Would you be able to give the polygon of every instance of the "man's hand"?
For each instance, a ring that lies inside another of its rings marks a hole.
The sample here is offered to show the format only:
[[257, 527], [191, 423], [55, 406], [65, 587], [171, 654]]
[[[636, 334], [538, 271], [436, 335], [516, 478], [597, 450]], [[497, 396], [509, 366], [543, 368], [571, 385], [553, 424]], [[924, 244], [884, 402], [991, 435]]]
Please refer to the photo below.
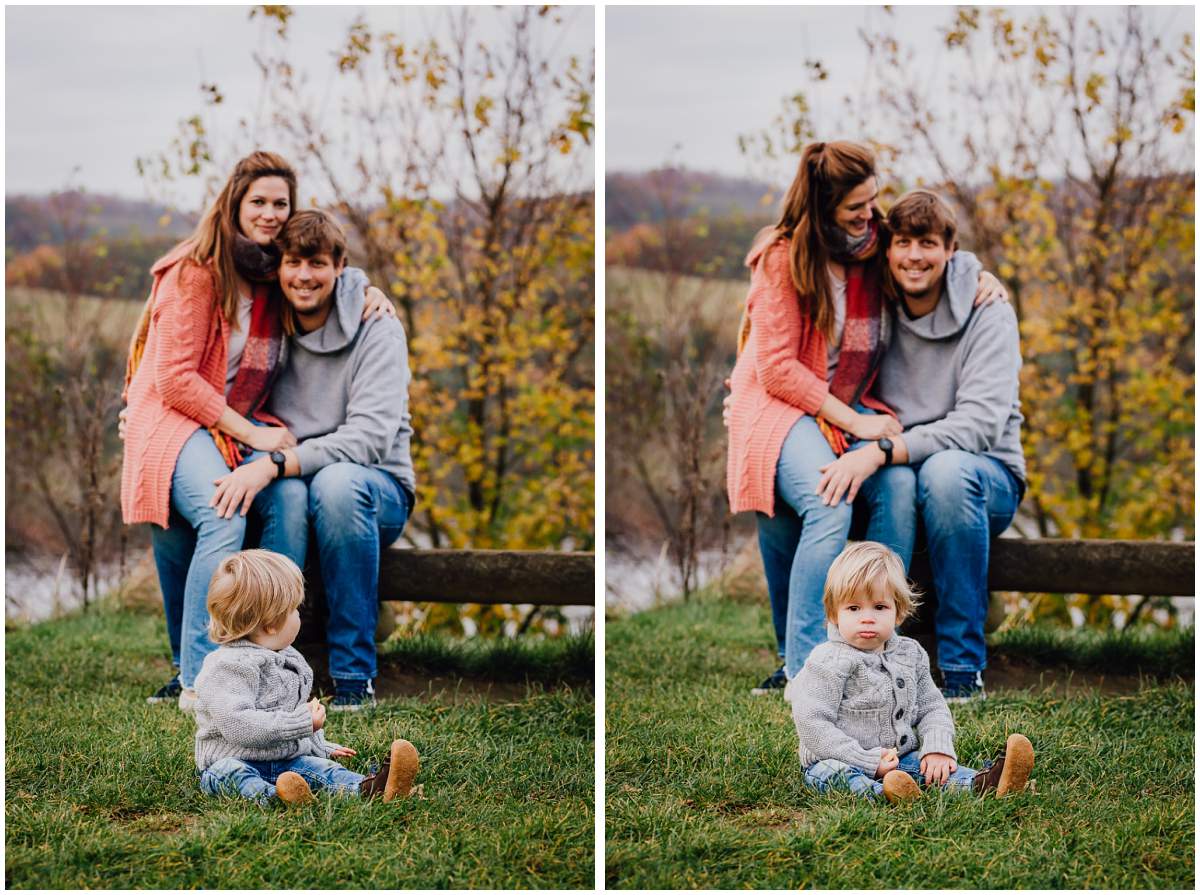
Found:
[[863, 482], [884, 465], [886, 458], [882, 450], [874, 443], [854, 450], [847, 451], [834, 461], [820, 468], [822, 475], [817, 487], [816, 492], [826, 506], [836, 505], [845, 495], [846, 503], [852, 504]]
[[240, 509], [240, 515], [245, 516], [258, 493], [276, 477], [276, 469], [274, 463], [265, 457], [243, 465], [214, 481], [216, 488], [210, 506], [215, 508], [219, 517], [229, 519]]
[[315, 696], [307, 705], [311, 713], [314, 733], [321, 730], [324, 724], [326, 716], [326, 709]]
[[882, 778], [887, 772], [893, 770], [898, 767], [899, 761], [898, 754], [895, 749], [888, 749], [883, 751], [875, 776], [878, 779]]
[[956, 760], [945, 754], [932, 752], [927, 754], [920, 760], [920, 770], [927, 784], [940, 786], [946, 783], [949, 777], [957, 768]]
[[329, 758], [350, 757], [357, 755], [357, 751], [355, 749], [347, 747], [338, 747], [329, 753]]

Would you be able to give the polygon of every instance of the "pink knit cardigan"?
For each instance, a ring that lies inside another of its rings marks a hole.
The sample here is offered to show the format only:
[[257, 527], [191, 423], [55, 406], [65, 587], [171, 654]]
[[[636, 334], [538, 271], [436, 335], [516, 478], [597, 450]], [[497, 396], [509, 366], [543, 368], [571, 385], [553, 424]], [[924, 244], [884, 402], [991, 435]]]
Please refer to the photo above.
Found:
[[226, 407], [224, 392], [227, 365], [228, 325], [220, 310], [215, 278], [210, 268], [184, 260], [191, 247], [183, 243], [154, 264], [152, 293], [153, 309], [144, 354], [125, 395], [128, 411], [121, 482], [121, 507], [125, 523], [150, 522], [167, 528], [171, 483], [175, 464], [184, 443], [199, 426], [214, 426]]
[[[774, 516], [776, 467], [782, 445], [793, 424], [804, 415], [816, 416], [830, 389], [827, 380], [827, 341], [810, 317], [802, 312], [791, 274], [787, 240], [779, 239], [748, 259], [752, 272], [747, 304], [751, 332], [732, 373], [728, 431], [727, 486], [731, 512], [757, 511]], [[861, 403], [880, 412], [892, 413], [884, 404], [865, 394]]]

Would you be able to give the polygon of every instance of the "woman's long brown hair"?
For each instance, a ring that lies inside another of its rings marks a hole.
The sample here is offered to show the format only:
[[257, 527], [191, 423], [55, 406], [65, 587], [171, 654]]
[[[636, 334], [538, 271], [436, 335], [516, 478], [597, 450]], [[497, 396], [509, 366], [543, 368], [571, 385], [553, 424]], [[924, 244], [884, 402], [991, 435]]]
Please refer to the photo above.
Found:
[[760, 231], [754, 241], [750, 256], [781, 237], [790, 239], [790, 262], [792, 279], [800, 297], [801, 309], [809, 315], [827, 340], [832, 338], [835, 324], [833, 301], [827, 270], [830, 253], [821, 229], [821, 221], [832, 223], [835, 210], [849, 192], [875, 175], [875, 157], [869, 149], [859, 144], [846, 141], [809, 143], [803, 150], [797, 172], [785, 196], [780, 217], [777, 223]]
[[237, 219], [241, 202], [254, 181], [263, 177], [280, 177], [287, 183], [289, 192], [289, 212], [295, 210], [296, 202], [297, 178], [291, 166], [278, 154], [262, 151], [256, 151], [238, 162], [231, 176], [204, 215], [190, 239], [192, 246], [189, 259], [200, 264], [212, 263], [223, 316], [231, 325], [236, 318], [238, 295], [234, 257], [235, 235], [238, 231]]

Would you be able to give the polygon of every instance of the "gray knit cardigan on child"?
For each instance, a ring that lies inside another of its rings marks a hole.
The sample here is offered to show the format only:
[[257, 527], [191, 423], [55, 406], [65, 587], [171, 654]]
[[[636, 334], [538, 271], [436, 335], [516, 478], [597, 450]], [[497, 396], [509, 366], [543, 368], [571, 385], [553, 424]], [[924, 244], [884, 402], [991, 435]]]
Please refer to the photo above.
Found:
[[836, 759], [874, 776], [884, 751], [893, 747], [901, 756], [920, 747], [919, 758], [933, 751], [957, 758], [953, 745], [954, 723], [945, 699], [932, 680], [928, 655], [915, 640], [893, 633], [880, 652], [861, 650], [847, 643], [832, 623], [828, 627], [828, 641], [812, 650], [801, 671], [788, 684], [784, 695], [790, 702], [799, 739], [799, 757], [804, 768], [824, 759]]
[[224, 758], [258, 761], [284, 760], [306, 755], [327, 758], [338, 745], [326, 741], [321, 730], [314, 733], [311, 713], [307, 705], [313, 682], [313, 672], [301, 654], [291, 646], [275, 651], [244, 639], [225, 644], [206, 657], [194, 684], [197, 693], [195, 755], [197, 769], [203, 770]]

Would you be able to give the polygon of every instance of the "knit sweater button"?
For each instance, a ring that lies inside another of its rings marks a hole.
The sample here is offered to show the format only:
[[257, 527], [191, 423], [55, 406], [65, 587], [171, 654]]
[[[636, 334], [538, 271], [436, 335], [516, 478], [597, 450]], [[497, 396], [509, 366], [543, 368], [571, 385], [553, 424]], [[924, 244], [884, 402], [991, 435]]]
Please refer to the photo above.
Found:
[[899, 743], [900, 745], [904, 745], [907, 741], [908, 738], [907, 735], [902, 735], [900, 738]]
[[896, 678], [896, 684], [899, 689], [903, 689], [905, 686], [905, 682], [903, 678]]
[[904, 713], [903, 709], [899, 709], [896, 714], [895, 716], [896, 720], [897, 720], [901, 719]]

